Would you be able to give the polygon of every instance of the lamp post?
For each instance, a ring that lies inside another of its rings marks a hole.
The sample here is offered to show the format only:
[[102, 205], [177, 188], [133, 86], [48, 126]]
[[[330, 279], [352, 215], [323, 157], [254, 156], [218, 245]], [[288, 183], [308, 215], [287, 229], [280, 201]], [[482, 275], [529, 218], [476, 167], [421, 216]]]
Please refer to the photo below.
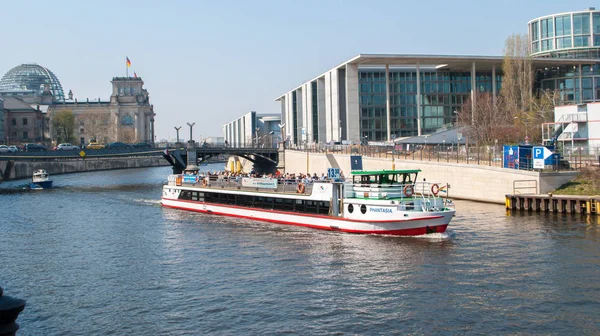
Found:
[[195, 124], [195, 122], [190, 123], [188, 122], [187, 124], [190, 128], [190, 140], [188, 141], [187, 152], [187, 167], [185, 168], [185, 172], [194, 174], [197, 173], [198, 169], [197, 162], [197, 154], [194, 143], [193, 136], [193, 127]]
[[255, 130], [256, 143], [256, 147], [260, 146], [259, 145], [259, 138], [258, 133], [260, 129], [259, 127], [256, 127]]
[[187, 124], [190, 128], [190, 138], [189, 142], [192, 142], [193, 140], [193, 132], [192, 134], [193, 127], [195, 124], [195, 122], [190, 123], [188, 122]]
[[176, 129], [177, 139], [176, 146], [179, 146], [179, 130], [183, 127], [179, 126], [181, 127], [174, 127], [175, 131]]
[[273, 146], [272, 136], [274, 133], [274, 131], [270, 131], [269, 134], [269, 148], [272, 148]]

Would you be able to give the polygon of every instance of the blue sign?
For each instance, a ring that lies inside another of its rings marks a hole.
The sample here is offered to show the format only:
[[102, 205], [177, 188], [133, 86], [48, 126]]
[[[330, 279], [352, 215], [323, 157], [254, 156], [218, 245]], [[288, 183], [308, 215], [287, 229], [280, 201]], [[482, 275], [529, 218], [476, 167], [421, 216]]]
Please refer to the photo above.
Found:
[[197, 175], [183, 175], [183, 182], [186, 183], [192, 183], [192, 184], [197, 182], [198, 180]]
[[338, 168], [328, 168], [327, 173], [327, 177], [330, 179], [335, 179], [340, 177], [340, 169]]
[[534, 148], [533, 146], [533, 159], [537, 159], [544, 160], [551, 156], [552, 154], [552, 150], [551, 152], [548, 148], [539, 146], [535, 146]]
[[352, 171], [359, 170], [363, 170], [362, 160], [362, 156], [350, 156], [351, 169]]

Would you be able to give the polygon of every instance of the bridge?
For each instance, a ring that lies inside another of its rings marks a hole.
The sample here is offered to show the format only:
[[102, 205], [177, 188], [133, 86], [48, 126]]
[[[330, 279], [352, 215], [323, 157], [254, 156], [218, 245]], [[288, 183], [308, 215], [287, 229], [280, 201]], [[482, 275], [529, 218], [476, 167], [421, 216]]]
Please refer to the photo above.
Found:
[[254, 169], [259, 172], [271, 172], [275, 170], [279, 162], [279, 151], [277, 148], [243, 147], [226, 147], [222, 146], [218, 147], [210, 146], [212, 147], [189, 147], [186, 149], [181, 148], [173, 149], [167, 149], [163, 151], [163, 155], [167, 161], [171, 164], [174, 174], [179, 174], [183, 172], [188, 164], [193, 164], [200, 165], [212, 158], [221, 155], [232, 155], [242, 157], [254, 163]]
[[[0, 153], [0, 180], [29, 177], [34, 166], [38, 168], [50, 169], [52, 174], [64, 172], [86, 171], [104, 169], [136, 168], [146, 165], [152, 166], [159, 165], [163, 157], [171, 165], [174, 173], [179, 174], [190, 164], [201, 165], [211, 159], [224, 155], [234, 155], [242, 157], [254, 163], [254, 169], [259, 172], [268, 171], [274, 171], [279, 161], [278, 148], [237, 147], [203, 147], [193, 143], [191, 148], [163, 148], [101, 149], [93, 150], [89, 149], [68, 151], [59, 151]], [[91, 161], [104, 161], [103, 165], [90, 165]], [[56, 167], [58, 163], [62, 164], [60, 168], [51, 169], [52, 165]], [[190, 157], [188, 162], [188, 153], [192, 153]], [[89, 164], [79, 164], [83, 161]], [[15, 170], [24, 170], [19, 173]]]

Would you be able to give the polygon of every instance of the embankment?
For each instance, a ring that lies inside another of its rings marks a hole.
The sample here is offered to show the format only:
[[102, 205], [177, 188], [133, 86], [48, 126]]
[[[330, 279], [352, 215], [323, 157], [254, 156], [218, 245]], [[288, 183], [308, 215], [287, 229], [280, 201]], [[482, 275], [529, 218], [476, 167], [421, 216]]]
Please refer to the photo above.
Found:
[[[409, 160], [404, 159], [393, 162], [392, 158], [377, 158], [363, 157], [363, 170], [391, 170], [393, 165], [398, 169], [419, 169], [423, 172], [419, 176], [419, 180], [425, 179], [430, 182], [450, 185], [449, 196], [453, 198], [502, 204], [505, 204], [505, 195], [515, 193], [547, 193], [570, 181], [577, 176], [577, 172], [544, 172], [524, 171], [470, 164]], [[325, 154], [286, 150], [285, 157], [285, 171], [292, 173], [315, 173], [320, 174], [337, 165], [344, 173], [347, 178], [350, 174], [350, 155], [342, 154]]]
[[70, 173], [98, 171], [103, 170], [123, 169], [164, 166], [170, 165], [162, 156], [145, 156], [142, 157], [104, 158], [68, 159], [58, 159], [54, 161], [35, 161], [29, 160], [15, 161], [0, 161], [0, 181], [5, 180], [13, 180], [17, 179], [30, 178], [35, 170], [40, 169], [44, 169], [51, 175]]

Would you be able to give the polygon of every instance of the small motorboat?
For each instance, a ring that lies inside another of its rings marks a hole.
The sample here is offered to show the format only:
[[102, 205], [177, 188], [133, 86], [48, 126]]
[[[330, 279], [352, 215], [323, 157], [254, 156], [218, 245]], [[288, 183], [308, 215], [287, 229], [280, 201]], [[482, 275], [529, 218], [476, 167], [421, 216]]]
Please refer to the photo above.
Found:
[[32, 177], [32, 181], [29, 185], [30, 189], [33, 189], [38, 190], [51, 188], [52, 186], [53, 181], [49, 179], [49, 175], [46, 171], [42, 169], [39, 169], [34, 172]]

